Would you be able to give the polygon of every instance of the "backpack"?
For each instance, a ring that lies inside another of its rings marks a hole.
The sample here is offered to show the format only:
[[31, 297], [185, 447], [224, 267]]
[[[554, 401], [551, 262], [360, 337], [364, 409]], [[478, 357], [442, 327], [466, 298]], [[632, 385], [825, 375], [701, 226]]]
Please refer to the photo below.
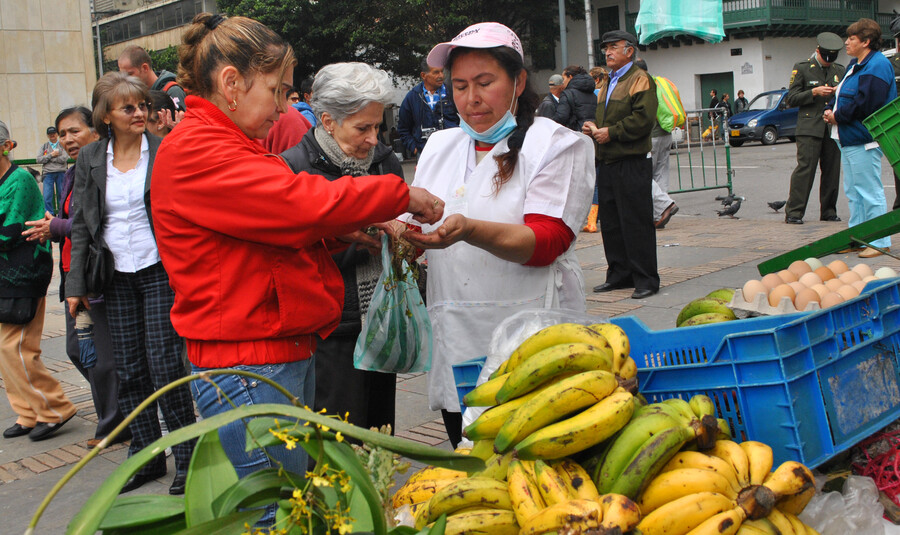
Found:
[[658, 102], [657, 117], [657, 121], [664, 130], [671, 132], [674, 128], [684, 126], [686, 119], [686, 114], [677, 87], [669, 79], [659, 76], [655, 76], [654, 81], [656, 82]]
[[167, 93], [169, 89], [175, 86], [178, 86], [177, 82], [173, 80], [165, 84], [162, 90]]

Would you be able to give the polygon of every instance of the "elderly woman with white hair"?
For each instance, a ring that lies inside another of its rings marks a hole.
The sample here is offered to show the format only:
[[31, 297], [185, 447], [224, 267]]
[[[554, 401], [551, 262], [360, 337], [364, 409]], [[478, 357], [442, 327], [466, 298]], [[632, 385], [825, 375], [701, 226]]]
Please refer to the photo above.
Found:
[[[353, 177], [391, 174], [403, 177], [402, 166], [390, 148], [379, 142], [378, 135], [385, 106], [390, 102], [391, 82], [386, 72], [362, 63], [338, 63], [323, 67], [315, 77], [311, 104], [319, 125], [308, 132], [298, 144], [281, 154], [294, 173], [305, 171], [334, 181], [346, 176]], [[366, 248], [378, 247], [380, 242], [363, 234], [359, 241], [333, 252], [332, 256], [339, 268], [344, 282], [344, 305], [339, 326], [327, 338], [318, 341], [315, 357], [316, 392], [314, 409], [342, 415], [349, 414], [350, 423], [366, 428], [394, 425], [395, 405], [395, 374], [356, 370], [353, 364], [354, 347], [361, 330], [364, 317], [381, 271], [381, 261]]]

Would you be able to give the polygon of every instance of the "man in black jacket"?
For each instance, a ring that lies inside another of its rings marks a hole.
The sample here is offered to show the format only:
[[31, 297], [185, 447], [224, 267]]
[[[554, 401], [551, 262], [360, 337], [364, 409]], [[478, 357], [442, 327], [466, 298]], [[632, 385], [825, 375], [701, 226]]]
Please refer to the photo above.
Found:
[[444, 74], [441, 68], [429, 66], [423, 58], [420, 75], [423, 81], [409, 91], [401, 104], [398, 121], [398, 130], [407, 156], [417, 157], [421, 152], [429, 136], [435, 131], [458, 126], [458, 118], [456, 108], [453, 102], [451, 89], [444, 84]]
[[559, 103], [560, 97], [565, 87], [564, 81], [561, 75], [555, 74], [550, 77], [548, 82], [549, 88], [549, 92], [539, 105], [536, 111], [537, 116], [553, 119]]
[[561, 94], [559, 103], [553, 118], [557, 122], [574, 130], [580, 132], [585, 121], [593, 120], [597, 104], [597, 98], [594, 92], [595, 88], [594, 80], [583, 67], [575, 64], [566, 68], [563, 73], [563, 78], [566, 82], [565, 89]]

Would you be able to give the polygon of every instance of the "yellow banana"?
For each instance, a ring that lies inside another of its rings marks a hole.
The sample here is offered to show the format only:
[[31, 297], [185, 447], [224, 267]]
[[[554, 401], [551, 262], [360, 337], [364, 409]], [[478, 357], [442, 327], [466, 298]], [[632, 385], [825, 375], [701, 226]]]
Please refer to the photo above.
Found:
[[771, 490], [777, 498], [803, 493], [811, 487], [815, 487], [815, 482], [814, 477], [809, 469], [804, 465], [795, 461], [787, 461], [779, 466], [765, 481], [763, 485]]
[[426, 466], [426, 467], [412, 474], [406, 483], [408, 484], [423, 480], [450, 479], [458, 479], [467, 477], [467, 473], [463, 471], [459, 471], [433, 466]]
[[591, 500], [581, 500], [573, 499], [548, 506], [521, 526], [520, 535], [528, 535], [548, 533], [557, 533], [567, 528], [573, 528], [579, 530], [574, 532], [580, 532], [598, 528], [601, 511], [598, 503]]
[[611, 493], [601, 496], [598, 500], [601, 506], [602, 512], [600, 527], [610, 530], [617, 527], [621, 533], [626, 533], [630, 532], [638, 525], [641, 520], [641, 511], [637, 504], [625, 496]]
[[772, 470], [773, 462], [773, 451], [771, 447], [761, 442], [755, 441], [745, 441], [739, 444], [748, 457], [750, 482], [753, 485], [761, 485]]
[[607, 439], [627, 424], [634, 410], [633, 396], [627, 392], [613, 393], [586, 410], [570, 418], [545, 427], [533, 433], [517, 444], [515, 450], [520, 458], [529, 459], [554, 459], [564, 457], [582, 451]]
[[722, 418], [717, 418], [718, 427], [718, 431], [717, 440], [730, 440], [733, 438], [730, 427], [727, 420]]
[[474, 445], [470, 453], [471, 456], [477, 457], [485, 461], [491, 457], [494, 453], [493, 448], [493, 440], [489, 439], [482, 439], [474, 442]]
[[613, 372], [617, 374], [629, 357], [630, 353], [630, 343], [626, 333], [622, 328], [617, 325], [611, 323], [592, 324], [589, 327], [602, 335], [606, 338], [613, 350]]
[[[771, 523], [775, 530], [779, 532], [782, 535], [796, 535], [793, 526], [787, 515], [776, 508], [772, 510], [768, 516], [764, 519]], [[805, 531], [796, 534], [797, 535], [805, 535]]]
[[467, 407], [489, 407], [497, 404], [496, 395], [499, 390], [508, 378], [509, 374], [504, 374], [491, 379], [477, 386], [463, 397], [463, 401]]
[[701, 492], [688, 495], [668, 503], [642, 518], [636, 529], [644, 535], [684, 535], [707, 519], [722, 512], [734, 508], [733, 501], [720, 494], [705, 492]]
[[753, 520], [746, 520], [743, 522], [738, 530], [736, 535], [792, 535], [792, 532], [783, 532], [776, 528], [768, 519], [764, 518], [763, 519]]
[[544, 350], [534, 355], [513, 369], [505, 382], [496, 394], [497, 403], [503, 403], [527, 393], [562, 374], [595, 370], [612, 371], [612, 350], [603, 338], [603, 345], [579, 343], [557, 345]]
[[512, 510], [512, 505], [506, 483], [490, 478], [472, 476], [466, 479], [455, 480], [437, 492], [429, 501], [422, 513], [417, 519], [416, 527], [421, 530], [425, 525], [432, 522], [444, 514], [450, 514], [466, 508], [476, 507]]
[[[395, 493], [392, 498], [392, 505], [396, 509], [404, 505], [409, 505], [428, 501], [440, 490], [454, 481], [462, 478], [449, 478], [447, 479], [430, 479], [408, 482]], [[465, 472], [462, 477], [466, 477]]]
[[682, 497], [699, 492], [714, 492], [725, 496], [731, 499], [735, 499], [737, 495], [727, 478], [715, 471], [695, 468], [681, 468], [662, 473], [652, 480], [643, 492], [638, 502], [642, 513], [646, 515], [668, 503]]
[[473, 422], [463, 429], [463, 435], [473, 441], [487, 439], [494, 439], [502, 426], [512, 415], [515, 411], [540, 391], [540, 389], [507, 402], [500, 404], [485, 411]]
[[783, 512], [788, 514], [799, 515], [805, 508], [816, 492], [815, 486], [810, 486], [809, 488], [799, 493], [783, 497], [776, 502], [776, 507]]
[[566, 458], [551, 464], [551, 465], [558, 473], [568, 489], [570, 495], [580, 499], [591, 499], [595, 500], [601, 496], [586, 470], [579, 464], [573, 460]]
[[622, 366], [618, 371], [618, 375], [624, 379], [631, 379], [637, 376], [638, 367], [636, 363], [632, 357], [628, 357], [625, 361]]
[[509, 359], [502, 362], [494, 372], [490, 374], [489, 379], [492, 379], [499, 376], [507, 373], [507, 367], [509, 363]]
[[744, 487], [737, 480], [737, 476], [731, 464], [721, 458], [694, 451], [680, 451], [663, 467], [661, 473], [684, 468], [692, 468], [710, 470], [714, 471], [728, 480], [733, 493], [739, 493]]
[[501, 481], [506, 481], [509, 465], [513, 458], [512, 452], [504, 454], [495, 454], [493, 455], [485, 461], [485, 470], [478, 472], [474, 476], [487, 477]]
[[712, 455], [718, 457], [728, 462], [734, 469], [738, 481], [742, 487], [746, 487], [750, 485], [750, 469], [749, 460], [744, 450], [735, 442], [728, 440], [718, 440], [712, 449], [706, 452]]
[[580, 373], [552, 383], [516, 410], [500, 429], [494, 441], [494, 449], [498, 452], [506, 452], [532, 433], [579, 410], [596, 404], [609, 395], [617, 386], [617, 380], [611, 372], [596, 370]]
[[536, 481], [540, 493], [544, 501], [548, 506], [573, 499], [576, 496], [571, 495], [559, 474], [551, 467], [541, 460], [535, 461]]
[[530, 478], [521, 460], [515, 460], [510, 464], [507, 481], [509, 494], [515, 515], [519, 525], [524, 525], [527, 520], [544, 509], [546, 505], [535, 481]]
[[583, 343], [588, 344], [609, 345], [605, 338], [595, 331], [583, 325], [571, 323], [562, 323], [542, 329], [524, 341], [509, 357], [505, 371], [510, 372], [516, 369], [520, 364], [539, 352], [551, 347], [562, 344]]
[[694, 412], [689, 402], [680, 398], [670, 398], [662, 401], [663, 407], [668, 406], [674, 408], [685, 424], [689, 424], [694, 420], [699, 418]]
[[734, 508], [717, 514], [709, 518], [693, 529], [686, 535], [732, 535], [736, 534], [746, 517], [745, 511], [739, 507]]
[[797, 535], [806, 535], [810, 529], [810, 528], [803, 523], [797, 516], [790, 514], [783, 515], [788, 519], [794, 531]]
[[523, 468], [531, 481], [536, 482], [537, 478], [535, 467], [535, 463], [533, 460], [519, 459], [521, 463]]
[[518, 535], [520, 529], [513, 511], [493, 509], [475, 509], [448, 516], [447, 518], [444, 535]]

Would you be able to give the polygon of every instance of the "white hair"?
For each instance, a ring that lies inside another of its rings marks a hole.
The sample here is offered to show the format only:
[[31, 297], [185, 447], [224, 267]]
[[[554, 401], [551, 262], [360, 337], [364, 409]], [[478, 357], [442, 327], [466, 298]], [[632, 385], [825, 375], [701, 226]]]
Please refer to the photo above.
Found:
[[317, 119], [321, 122], [323, 113], [327, 112], [340, 125], [348, 117], [358, 112], [375, 101], [385, 106], [391, 103], [392, 84], [387, 73], [364, 63], [349, 62], [330, 64], [320, 69], [316, 75], [313, 83], [310, 104]]
[[11, 139], [9, 129], [7, 125], [2, 121], [0, 121], [0, 144], [4, 143]]

